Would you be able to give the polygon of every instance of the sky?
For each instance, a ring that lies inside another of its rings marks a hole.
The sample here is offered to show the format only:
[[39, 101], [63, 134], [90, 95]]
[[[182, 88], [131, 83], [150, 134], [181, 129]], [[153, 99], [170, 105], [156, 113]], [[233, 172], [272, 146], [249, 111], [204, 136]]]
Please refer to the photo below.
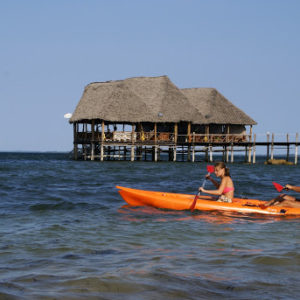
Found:
[[154, 0], [53, 0], [49, 1], [33, 0], [1, 0], [0, 8], [0, 151], [71, 151], [73, 146], [73, 128], [64, 117], [65, 113], [74, 111], [82, 95], [85, 86], [92, 82], [124, 79], [130, 77], [167, 75], [178, 88], [207, 87], [215, 88], [234, 104], [254, 119], [259, 124], [253, 127], [253, 132], [264, 137], [267, 132], [284, 135], [288, 132], [293, 140], [296, 132], [300, 132], [299, 120], [300, 106], [300, 1], [296, 0]]

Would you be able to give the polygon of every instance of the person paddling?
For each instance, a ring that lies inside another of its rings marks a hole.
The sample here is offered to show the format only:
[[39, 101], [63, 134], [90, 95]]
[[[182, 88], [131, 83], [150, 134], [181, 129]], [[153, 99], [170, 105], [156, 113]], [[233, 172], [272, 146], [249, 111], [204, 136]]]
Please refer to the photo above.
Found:
[[[261, 204], [262, 208], [265, 208], [272, 205], [287, 207], [298, 208], [300, 208], [300, 199], [297, 199], [296, 197], [284, 194], [280, 194], [279, 196], [267, 202], [262, 205]], [[295, 186], [288, 184], [286, 184], [284, 188], [286, 190], [291, 190], [300, 193], [300, 186]]]
[[199, 191], [205, 193], [213, 195], [219, 196], [217, 200], [219, 202], [225, 202], [232, 203], [232, 200], [234, 196], [234, 185], [232, 179], [231, 179], [229, 170], [223, 162], [219, 162], [215, 164], [214, 172], [217, 177], [221, 178], [221, 184], [216, 181], [209, 175], [206, 176], [206, 179], [208, 179], [214, 184], [217, 189], [218, 190], [207, 190], [202, 187], [199, 188]]

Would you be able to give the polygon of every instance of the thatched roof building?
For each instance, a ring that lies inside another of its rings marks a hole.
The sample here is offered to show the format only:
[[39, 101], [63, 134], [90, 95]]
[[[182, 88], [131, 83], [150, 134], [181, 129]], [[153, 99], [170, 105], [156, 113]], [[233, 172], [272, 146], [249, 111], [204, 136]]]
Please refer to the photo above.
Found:
[[92, 120], [102, 120], [113, 123], [136, 123], [140, 122], [163, 123], [167, 123], [190, 122], [194, 124], [221, 124], [244, 125], [254, 125], [257, 123], [241, 110], [234, 105], [215, 89], [211, 88], [196, 88], [180, 89], [173, 84], [167, 76], [162, 76], [158, 77], [139, 77], [122, 80], [92, 83], [86, 86], [82, 96], [69, 123], [80, 122], [88, 122]]
[[143, 77], [131, 78], [123, 80], [94, 83], [87, 85], [80, 101], [70, 121], [71, 123], [84, 120], [100, 119], [110, 122], [122, 122], [126, 123], [145, 122], [160, 123], [169, 122], [174, 123], [182, 121], [190, 121], [199, 122], [204, 121], [202, 114], [195, 110], [195, 107], [190, 103], [185, 95], [170, 80], [166, 75], [159, 77]]
[[256, 125], [257, 123], [245, 113], [234, 105], [215, 89], [213, 88], [187, 88], [181, 90], [185, 96], [189, 99], [190, 104], [195, 107], [197, 111], [201, 112], [204, 117], [203, 124], [223, 124], [246, 125]]

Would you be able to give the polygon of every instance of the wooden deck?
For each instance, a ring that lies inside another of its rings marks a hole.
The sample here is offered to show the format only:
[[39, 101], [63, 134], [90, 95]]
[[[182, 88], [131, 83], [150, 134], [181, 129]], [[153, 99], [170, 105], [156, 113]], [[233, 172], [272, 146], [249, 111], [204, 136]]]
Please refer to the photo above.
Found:
[[[234, 152], [239, 148], [244, 148], [245, 152], [245, 161], [252, 163], [256, 163], [256, 147], [266, 147], [266, 160], [270, 159], [274, 159], [274, 148], [283, 146], [286, 150], [286, 160], [289, 161], [290, 157], [290, 150], [294, 149], [294, 163], [297, 164], [298, 160], [298, 132], [294, 140], [290, 142], [289, 135], [286, 136], [286, 141], [275, 141], [274, 134], [271, 139], [267, 135], [265, 141], [256, 141], [256, 134], [252, 135], [248, 134], [197, 134], [193, 133], [188, 135], [176, 135], [166, 132], [132, 132], [124, 131], [122, 132], [96, 132], [92, 133], [88, 132], [76, 132], [74, 139], [74, 159], [97, 160], [101, 161], [114, 159], [121, 160], [148, 160], [147, 155], [151, 154], [150, 160], [158, 162], [160, 153], [168, 153], [170, 161], [176, 161], [178, 154], [185, 156], [187, 161], [195, 161], [195, 153], [204, 153], [204, 159], [208, 161], [213, 161], [213, 152], [223, 152], [223, 160], [233, 162], [234, 160]], [[82, 149], [77, 148], [80, 144]]]

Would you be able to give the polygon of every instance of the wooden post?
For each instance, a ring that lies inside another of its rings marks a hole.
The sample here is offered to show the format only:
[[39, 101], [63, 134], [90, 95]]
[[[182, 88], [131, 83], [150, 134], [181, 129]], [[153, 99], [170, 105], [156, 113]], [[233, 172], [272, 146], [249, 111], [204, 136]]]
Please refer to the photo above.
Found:
[[209, 147], [207, 146], [206, 145], [204, 149], [205, 153], [205, 161], [208, 162], [209, 161], [208, 156]]
[[253, 147], [253, 164], [257, 163], [256, 162], [256, 134], [254, 134]]
[[298, 139], [299, 135], [300, 134], [296, 133], [296, 137], [295, 152], [295, 165], [297, 165], [298, 159]]
[[134, 145], [131, 145], [131, 161], [134, 161], [135, 156], [134, 153], [134, 147], [135, 149]]
[[271, 133], [267, 132], [267, 156], [266, 161], [270, 160], [269, 159], [269, 151], [270, 153], [269, 149], [270, 147], [269, 146], [270, 138], [270, 134]]
[[210, 155], [209, 160], [211, 163], [213, 160], [212, 146], [213, 145], [209, 145], [209, 151]]
[[78, 123], [74, 122], [76, 123], [73, 123], [73, 139], [74, 151], [73, 149], [74, 160], [77, 160], [78, 158], [78, 148], [77, 137], [78, 127]]
[[131, 138], [131, 143], [134, 144], [134, 138], [135, 128], [135, 124], [132, 123], [132, 127]]
[[91, 129], [92, 133], [91, 148], [91, 160], [93, 161], [95, 157], [94, 158], [95, 150], [95, 129], [94, 131], [95, 124], [95, 120], [92, 120], [91, 127], [92, 127]]
[[190, 161], [191, 159], [190, 155], [190, 151], [191, 135], [191, 124], [189, 121], [187, 128], [187, 140], [188, 144], [187, 155], [187, 161]]
[[227, 125], [226, 138], [226, 142], [230, 141], [229, 140], [230, 129], [230, 125]]
[[105, 132], [105, 125], [104, 120], [102, 120], [101, 127], [101, 138], [100, 153], [100, 160], [103, 161], [104, 157], [104, 146], [105, 134], [104, 130]]
[[156, 163], [157, 159], [157, 147], [156, 149], [157, 141], [157, 124], [155, 121], [154, 126], [154, 146], [152, 148], [152, 161], [155, 161]]
[[251, 163], [251, 156], [252, 148], [249, 144], [248, 158], [248, 163]]
[[289, 134], [287, 134], [287, 154], [286, 161], [289, 161]]
[[127, 148], [125, 145], [123, 148], [124, 158], [125, 162], [126, 161], [127, 155]]
[[192, 137], [192, 162], [196, 161], [195, 160], [195, 132], [193, 132]]
[[157, 123], [154, 123], [154, 142], [156, 146], [157, 143]]
[[178, 125], [176, 122], [174, 125], [174, 140], [175, 144], [177, 144], [178, 132]]
[[272, 137], [271, 148], [271, 160], [273, 160], [274, 156], [274, 133], [272, 133]]
[[105, 125], [104, 120], [102, 120], [101, 127], [101, 142], [103, 143], [105, 139]]
[[177, 145], [174, 145], [173, 152], [173, 161], [176, 162], [177, 156]]
[[226, 164], [229, 160], [229, 152], [227, 144], [225, 147], [226, 155]]
[[175, 163], [176, 159], [177, 146], [178, 130], [178, 125], [176, 122], [174, 125], [174, 141], [173, 156], [173, 160]]
[[235, 162], [234, 161], [234, 151], [233, 142], [231, 142], [231, 163]]
[[248, 159], [248, 163], [251, 163], [251, 159], [252, 145], [251, 146], [252, 138], [252, 124], [250, 127], [250, 133], [249, 142], [250, 142], [249, 146]]

